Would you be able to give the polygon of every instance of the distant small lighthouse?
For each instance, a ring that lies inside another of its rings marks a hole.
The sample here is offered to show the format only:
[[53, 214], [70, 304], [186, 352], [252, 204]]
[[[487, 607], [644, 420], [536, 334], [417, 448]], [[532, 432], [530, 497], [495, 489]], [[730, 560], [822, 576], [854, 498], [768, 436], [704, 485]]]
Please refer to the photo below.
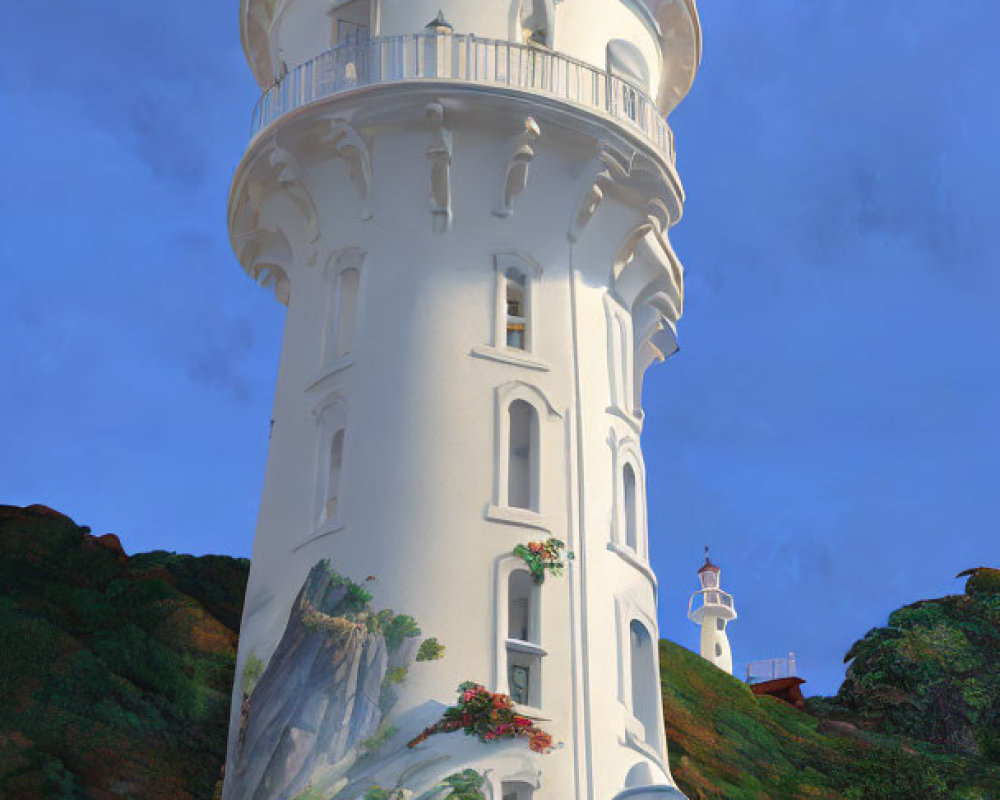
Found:
[[701, 626], [701, 656], [721, 669], [732, 675], [732, 652], [726, 632], [726, 624], [737, 617], [732, 595], [720, 589], [720, 568], [710, 562], [707, 546], [705, 552], [705, 563], [698, 572], [701, 589], [693, 594], [689, 602], [688, 618]]

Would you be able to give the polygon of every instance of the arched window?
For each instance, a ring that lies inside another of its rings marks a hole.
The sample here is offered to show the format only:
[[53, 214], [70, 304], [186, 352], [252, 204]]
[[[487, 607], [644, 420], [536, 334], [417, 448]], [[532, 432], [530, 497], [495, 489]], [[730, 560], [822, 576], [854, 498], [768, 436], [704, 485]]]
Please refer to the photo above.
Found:
[[625, 545], [634, 551], [638, 552], [639, 530], [636, 491], [636, 478], [634, 469], [630, 463], [626, 463], [622, 471], [625, 524]]
[[544, 653], [540, 646], [539, 623], [539, 606], [540, 594], [539, 587], [526, 569], [514, 569], [507, 578], [507, 612], [506, 667], [508, 692], [515, 703], [538, 708], [541, 703], [541, 660]]
[[659, 728], [658, 715], [662, 714], [657, 673], [657, 659], [653, 641], [647, 628], [637, 620], [633, 619], [630, 624], [630, 650], [632, 714], [644, 727], [644, 742], [655, 748], [659, 749]]
[[524, 400], [516, 399], [508, 407], [509, 425], [508, 429], [507, 498], [507, 505], [516, 508], [538, 511], [538, 415], [534, 406]]
[[519, 781], [510, 782], [505, 780], [502, 784], [501, 796], [501, 800], [530, 800], [533, 796], [533, 788], [530, 784]]
[[325, 508], [325, 520], [338, 520], [340, 495], [340, 490], [343, 462], [344, 443], [345, 431], [341, 427], [332, 437], [329, 456], [328, 481]]
[[342, 270], [338, 276], [335, 294], [336, 300], [336, 308], [332, 322], [330, 355], [331, 359], [343, 356], [353, 351], [356, 331], [358, 293], [360, 282], [360, 271], [353, 267]]
[[519, 27], [519, 41], [524, 44], [533, 44], [547, 47], [551, 46], [551, 29], [548, 9], [545, 0], [521, 0], [518, 19]]
[[608, 293], [604, 298], [607, 320], [609, 381], [611, 392], [611, 411], [628, 420], [635, 416], [637, 403], [633, 401], [633, 371], [634, 349], [633, 328], [631, 314], [618, 300]]
[[336, 392], [325, 397], [314, 411], [317, 421], [314, 503], [314, 529], [306, 533], [303, 542], [319, 537], [335, 533], [344, 527], [345, 500], [344, 493], [345, 465], [349, 465], [349, 442], [347, 436], [348, 423], [346, 398], [342, 393]]
[[612, 75], [623, 79], [635, 85], [648, 91], [650, 86], [650, 71], [648, 63], [640, 50], [634, 43], [621, 39], [614, 39], [608, 42], [606, 51], [608, 72]]
[[539, 644], [538, 627], [538, 605], [539, 587], [531, 577], [530, 573], [524, 569], [518, 569], [511, 572], [508, 579], [508, 630], [507, 635], [508, 639]]

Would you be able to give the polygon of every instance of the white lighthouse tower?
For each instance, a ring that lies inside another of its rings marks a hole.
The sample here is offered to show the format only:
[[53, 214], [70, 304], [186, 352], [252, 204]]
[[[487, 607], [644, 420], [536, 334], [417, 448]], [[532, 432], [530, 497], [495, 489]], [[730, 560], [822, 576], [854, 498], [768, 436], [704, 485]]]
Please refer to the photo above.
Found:
[[679, 797], [669, 773], [659, 691], [655, 576], [649, 565], [640, 404], [644, 370], [676, 351], [675, 327], [683, 305], [682, 269], [667, 238], [683, 209], [672, 134], [665, 119], [690, 88], [700, 59], [700, 32], [694, 0], [241, 0], [243, 48], [264, 95], [253, 115], [252, 137], [234, 177], [228, 209], [232, 244], [244, 269], [288, 306], [266, 473], [243, 619], [224, 800], [391, 800], [441, 796], [461, 784], [493, 800], [663, 800]]
[[693, 594], [689, 602], [688, 616], [692, 621], [701, 626], [701, 656], [729, 674], [733, 672], [731, 648], [726, 631], [727, 623], [737, 617], [732, 595], [722, 590], [720, 581], [721, 569], [710, 561], [707, 546], [705, 551], [705, 563], [698, 572], [701, 589]]

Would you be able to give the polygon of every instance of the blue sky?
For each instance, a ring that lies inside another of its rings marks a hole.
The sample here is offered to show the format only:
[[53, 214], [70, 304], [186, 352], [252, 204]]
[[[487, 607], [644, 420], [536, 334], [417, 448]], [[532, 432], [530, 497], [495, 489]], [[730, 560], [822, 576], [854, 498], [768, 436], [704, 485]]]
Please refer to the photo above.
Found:
[[[709, 544], [742, 615], [730, 628], [736, 662], [796, 652], [809, 690], [829, 694], [838, 686], [848, 645], [901, 604], [960, 590], [956, 571], [998, 561], [1000, 282], [992, 240], [1000, 222], [1000, 117], [993, 84], [1000, 73], [1000, 8], [986, 0], [702, 0], [705, 58], [693, 92], [672, 118], [689, 205], [672, 238], [687, 270], [687, 301], [679, 354], [647, 377], [645, 396], [650, 529], [663, 635], [696, 649], [697, 629], [683, 618], [704, 544]], [[101, 532], [118, 532], [128, 548], [249, 554], [264, 463], [284, 310], [242, 275], [226, 241], [225, 206], [230, 177], [244, 146], [256, 90], [239, 48], [236, 1], [143, 3], [128, 0], [24, 4], [1, 32], [0, 111], [3, 121], [0, 260], [0, 503], [48, 503]]]

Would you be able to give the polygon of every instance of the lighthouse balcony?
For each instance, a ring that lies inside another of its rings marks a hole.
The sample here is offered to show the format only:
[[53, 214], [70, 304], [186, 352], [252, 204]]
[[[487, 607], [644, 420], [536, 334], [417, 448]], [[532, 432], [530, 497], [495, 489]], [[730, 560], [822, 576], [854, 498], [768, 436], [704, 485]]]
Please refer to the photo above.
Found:
[[720, 589], [704, 589], [693, 594], [689, 602], [688, 617], [697, 624], [701, 624], [702, 620], [705, 616], [712, 616], [729, 621], [737, 617], [732, 595]]
[[251, 134], [255, 137], [285, 115], [318, 101], [386, 84], [429, 82], [484, 88], [510, 93], [528, 93], [542, 100], [586, 110], [612, 122], [650, 146], [666, 163], [675, 164], [673, 134], [653, 99], [633, 83], [584, 62], [536, 45], [476, 37], [471, 35], [434, 32], [422, 34], [387, 36], [345, 42], [292, 69], [264, 93], [253, 112]]

